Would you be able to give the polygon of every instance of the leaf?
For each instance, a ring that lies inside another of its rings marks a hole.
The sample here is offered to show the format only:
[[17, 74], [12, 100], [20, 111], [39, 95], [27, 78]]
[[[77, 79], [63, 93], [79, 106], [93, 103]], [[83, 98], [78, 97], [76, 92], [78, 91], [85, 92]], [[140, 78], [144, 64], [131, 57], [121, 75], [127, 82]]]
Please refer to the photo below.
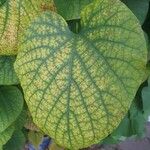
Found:
[[149, 0], [122, 0], [122, 2], [124, 2], [129, 8], [129, 10], [130, 8], [132, 12], [133, 10], [133, 12], [137, 17], [141, 23], [141, 26], [143, 24], [146, 18], [148, 12], [149, 6]]
[[7, 142], [11, 137], [13, 133], [15, 128], [14, 127], [13, 125], [7, 128], [7, 129], [0, 133], [0, 147], [4, 147], [2, 146], [7, 143]]
[[142, 113], [140, 112], [138, 112], [136, 116], [133, 118], [132, 118], [131, 122], [131, 126], [133, 135], [137, 135], [137, 137], [144, 137], [145, 133], [145, 124], [147, 120], [146, 121]]
[[91, 0], [81, 0], [83, 1], [79, 0], [54, 0], [55, 6], [56, 4], [57, 12], [61, 15], [67, 20], [80, 19], [80, 14], [82, 9], [87, 5], [93, 1]]
[[138, 102], [136, 99], [136, 102], [135, 100], [131, 106], [130, 111], [129, 109], [130, 117], [129, 115], [130, 120], [131, 128], [130, 126], [131, 133], [130, 137], [132, 135], [136, 135], [136, 137], [143, 137], [145, 134], [145, 124], [147, 120], [146, 118], [146, 121], [143, 115], [143, 110], [140, 110], [142, 109], [138, 106]]
[[144, 87], [142, 91], [143, 107], [144, 114], [146, 119], [148, 119], [148, 117], [150, 114], [150, 79], [149, 77], [148, 83], [148, 87]]
[[29, 130], [33, 131], [37, 132], [35, 131], [39, 132], [39, 128], [37, 127], [33, 121], [32, 117], [29, 111], [27, 113], [27, 121], [25, 125], [25, 128]]
[[23, 103], [23, 98], [22, 94], [19, 90], [18, 88], [11, 86], [1, 86], [0, 89], [0, 132], [2, 132], [10, 126], [17, 118], [21, 112], [22, 111]]
[[16, 130], [21, 130], [23, 127], [27, 122], [27, 109], [26, 111], [24, 107], [22, 111], [15, 122]]
[[121, 142], [123, 138], [124, 140], [128, 137], [131, 136], [131, 132], [130, 127], [131, 127], [130, 125], [130, 121], [127, 115], [125, 117], [121, 122], [115, 131], [110, 135], [106, 138], [104, 139], [103, 144], [115, 144]]
[[63, 150], [63, 148], [58, 146], [54, 141], [50, 141], [52, 142], [49, 147], [50, 150]]
[[32, 23], [21, 39], [19, 52], [15, 64], [15, 69], [20, 80], [25, 96], [26, 101], [34, 121], [40, 129], [51, 137], [55, 139], [56, 143], [61, 146], [70, 149], [79, 149], [98, 142], [106, 137], [117, 127], [127, 112], [139, 86], [144, 81], [147, 76], [145, 72], [146, 68], [146, 63], [147, 53], [146, 44], [142, 30], [137, 20], [124, 4], [117, 0], [96, 0], [82, 11], [81, 16], [81, 31], [77, 34], [72, 33], [69, 29], [64, 19], [58, 14], [51, 12], [44, 13], [35, 20]]
[[143, 138], [145, 135], [145, 125], [146, 121], [143, 115], [143, 110], [141, 108], [141, 99], [139, 99], [137, 95], [136, 96], [129, 110], [127, 115], [125, 117], [121, 122], [117, 128], [117, 129], [106, 138], [103, 140], [103, 144], [116, 144], [120, 142], [124, 141], [128, 138], [129, 139], [136, 139]]
[[43, 137], [43, 134], [40, 132], [30, 131], [28, 135], [28, 140], [29, 138], [30, 143], [32, 143], [35, 147], [37, 149]]
[[0, 7], [7, 1], [5, 0], [0, 0]]
[[21, 130], [16, 130], [18, 131], [15, 131], [12, 137], [7, 143], [7, 144], [3, 146], [3, 150], [11, 150], [9, 149], [14, 150], [22, 150], [25, 144], [25, 142], [26, 140], [24, 135]]
[[9, 85], [18, 84], [19, 82], [18, 78], [14, 70], [14, 66], [13, 65], [15, 61], [16, 57], [14, 56], [0, 56], [0, 85]]
[[31, 20], [36, 16], [43, 11], [51, 9], [52, 1], [52, 0], [29, 0], [6, 0], [6, 2], [1, 6], [0, 11], [0, 23], [1, 21], [0, 28], [0, 55], [13, 55], [17, 54], [18, 48], [18, 40], [20, 32], [23, 32], [28, 25]]

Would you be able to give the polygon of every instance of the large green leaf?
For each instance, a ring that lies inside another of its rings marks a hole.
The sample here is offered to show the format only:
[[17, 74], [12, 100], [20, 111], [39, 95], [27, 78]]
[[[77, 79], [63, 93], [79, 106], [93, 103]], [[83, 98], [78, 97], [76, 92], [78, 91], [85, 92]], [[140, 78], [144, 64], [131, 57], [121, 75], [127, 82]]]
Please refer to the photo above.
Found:
[[143, 24], [146, 18], [148, 12], [149, 6], [149, 0], [120, 0], [123, 2], [130, 8], [137, 17], [141, 23], [142, 24]]
[[18, 48], [17, 49], [18, 39], [19, 33], [24, 31], [26, 27], [33, 18], [43, 11], [51, 8], [51, 4], [52, 0], [10, 0], [6, 0], [6, 2], [1, 6], [0, 11], [0, 53], [1, 55], [5, 54], [3, 55], [17, 54]]
[[13, 65], [15, 61], [16, 57], [14, 56], [0, 56], [0, 85], [9, 85], [18, 84], [19, 82], [18, 78], [14, 70], [14, 66]]
[[4, 131], [7, 128], [15, 121], [21, 112], [22, 111], [23, 103], [23, 98], [22, 94], [17, 87], [9, 86], [1, 86], [0, 89], [0, 132]]
[[85, 147], [98, 142], [107, 136], [117, 127], [128, 110], [139, 86], [146, 76], [145, 71], [147, 52], [144, 36], [137, 19], [124, 4], [117, 0], [96, 0], [82, 11], [81, 16], [81, 30], [79, 34], [75, 34], [70, 31], [64, 19], [59, 15], [55, 13], [44, 13], [33, 22], [22, 37], [20, 45], [20, 50], [15, 63], [15, 69], [18, 75], [25, 94], [25, 98], [34, 121], [44, 132], [54, 138], [59, 145], [72, 149], [77, 149]]
[[57, 10], [57, 12], [61, 15], [67, 20], [80, 19], [80, 13], [83, 8], [88, 4], [93, 1], [91, 0], [54, 0]]
[[19, 130], [15, 131], [13, 135], [10, 140], [6, 143], [7, 144], [3, 146], [3, 150], [22, 150], [25, 144], [25, 142], [26, 140], [24, 135], [21, 130], [17, 131]]
[[0, 147], [4, 147], [2, 146], [7, 143], [7, 142], [11, 137], [13, 133], [15, 128], [14, 127], [13, 125], [7, 128], [7, 129], [0, 133]]

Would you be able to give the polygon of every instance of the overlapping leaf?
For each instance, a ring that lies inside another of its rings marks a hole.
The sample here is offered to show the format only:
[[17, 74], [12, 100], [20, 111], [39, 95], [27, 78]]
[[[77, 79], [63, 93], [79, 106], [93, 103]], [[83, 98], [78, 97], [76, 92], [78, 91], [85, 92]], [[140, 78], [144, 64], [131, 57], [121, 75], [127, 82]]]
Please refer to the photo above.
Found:
[[67, 20], [80, 19], [80, 13], [83, 8], [87, 5], [93, 1], [91, 0], [54, 0], [57, 10], [57, 12], [61, 15]]
[[9, 149], [14, 150], [22, 150], [25, 144], [25, 140], [26, 140], [24, 135], [22, 131], [20, 129], [18, 132], [18, 130], [14, 132], [12, 137], [11, 138], [7, 143], [7, 144], [3, 146], [3, 150], [11, 150]]
[[44, 135], [40, 132], [32, 131], [31, 130], [28, 134], [28, 138], [31, 143], [33, 144], [36, 149], [38, 148], [39, 144], [40, 142], [41, 144], [41, 141]]
[[0, 147], [2, 148], [4, 144], [8, 143], [7, 142], [11, 137], [13, 133], [15, 128], [14, 127], [13, 125], [7, 128], [7, 129], [0, 133]]
[[6, 1], [0, 8], [0, 50], [0, 54], [8, 55], [13, 54], [17, 54], [18, 48], [17, 49], [18, 39], [19, 33], [24, 31], [29, 22], [42, 11], [49, 9], [51, 9], [52, 6], [51, 5], [52, 0], [10, 0], [6, 0]]
[[117, 0], [96, 0], [84, 9], [81, 14], [81, 30], [79, 34], [75, 34], [70, 31], [64, 19], [56, 13], [45, 13], [34, 21], [23, 36], [20, 45], [20, 50], [15, 63], [15, 69], [18, 75], [25, 94], [25, 99], [28, 105], [34, 121], [42, 130], [56, 140], [59, 145], [72, 149], [79, 149], [98, 142], [110, 134], [118, 125], [127, 112], [139, 86], [146, 76], [145, 70], [147, 54], [146, 44], [143, 33], [136, 18], [124, 4]]
[[150, 79], [149, 77], [148, 83], [148, 87], [144, 87], [142, 91], [143, 105], [143, 109], [145, 117], [145, 118], [149, 118], [147, 117], [150, 116]]
[[18, 78], [14, 70], [14, 66], [13, 65], [15, 61], [16, 57], [14, 56], [0, 56], [0, 85], [11, 85], [18, 84], [19, 82]]
[[23, 104], [23, 97], [21, 93], [18, 89], [18, 88], [11, 86], [1, 86], [0, 89], [0, 133], [2, 132], [10, 126], [17, 118], [18, 117], [22, 110]]
[[148, 12], [149, 6], [149, 0], [120, 0], [123, 2], [130, 8], [137, 17], [141, 23], [141, 26], [143, 24], [146, 18]]

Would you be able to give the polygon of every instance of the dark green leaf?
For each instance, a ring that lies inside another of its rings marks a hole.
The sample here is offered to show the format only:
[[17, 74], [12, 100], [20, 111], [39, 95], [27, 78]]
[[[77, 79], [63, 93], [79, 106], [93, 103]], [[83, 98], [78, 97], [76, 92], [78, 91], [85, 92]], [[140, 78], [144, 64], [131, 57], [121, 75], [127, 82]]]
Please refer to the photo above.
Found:
[[148, 87], [144, 87], [142, 91], [143, 107], [143, 109], [145, 117], [146, 118], [148, 119], [148, 117], [150, 114], [150, 79], [149, 77], [148, 83]]
[[1, 86], [0, 89], [0, 132], [2, 132], [10, 126], [17, 118], [21, 112], [22, 111], [23, 103], [24, 102], [22, 94], [18, 88], [13, 86]]
[[15, 128], [14, 127], [12, 124], [11, 126], [7, 128], [7, 129], [0, 133], [0, 147], [4, 147], [2, 146], [7, 143], [7, 142], [11, 137], [13, 133]]
[[27, 110], [23, 109], [19, 116], [15, 122], [16, 131], [17, 130], [21, 130], [24, 125], [26, 124], [27, 120]]
[[57, 10], [57, 12], [61, 15], [67, 20], [80, 19], [81, 16], [80, 15], [81, 11], [85, 6], [91, 2], [93, 1], [91, 0], [54, 0]]
[[149, 0], [122, 0], [122, 2], [124, 2], [131, 10], [137, 17], [141, 23], [141, 26], [143, 24], [146, 18], [148, 12], [149, 6]]
[[14, 65], [13, 67], [16, 57], [14, 56], [0, 56], [0, 85], [11, 85], [18, 84], [19, 82], [18, 78], [14, 70]]
[[14, 132], [12, 137], [11, 138], [6, 144], [6, 145], [3, 146], [3, 150], [22, 150], [25, 144], [25, 142], [26, 140], [24, 135], [20, 129], [18, 132], [18, 130]]

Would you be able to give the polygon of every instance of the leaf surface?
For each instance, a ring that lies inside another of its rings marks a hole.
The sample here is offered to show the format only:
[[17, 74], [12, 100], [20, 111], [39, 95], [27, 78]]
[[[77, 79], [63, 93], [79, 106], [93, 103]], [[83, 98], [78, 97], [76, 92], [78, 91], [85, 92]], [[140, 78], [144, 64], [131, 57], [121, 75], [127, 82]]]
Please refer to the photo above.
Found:
[[81, 30], [79, 34], [75, 34], [70, 31], [64, 19], [56, 13], [45, 13], [32, 22], [26, 33], [22, 37], [20, 45], [20, 50], [15, 63], [15, 69], [18, 75], [25, 94], [25, 98], [34, 121], [40, 128], [43, 131], [55, 140], [60, 145], [72, 149], [79, 149], [98, 142], [108, 136], [119, 124], [127, 112], [139, 86], [145, 79], [146, 75], [145, 70], [147, 54], [146, 44], [143, 33], [138, 21], [128, 8], [124, 4], [117, 0], [96, 0], [84, 9], [81, 14]]
[[21, 112], [22, 111], [23, 103], [23, 98], [22, 94], [19, 90], [18, 88], [11, 86], [1, 86], [0, 89], [0, 132], [2, 132], [10, 126], [17, 118]]
[[3, 150], [11, 150], [9, 149], [14, 150], [22, 150], [25, 144], [25, 140], [26, 140], [24, 135], [22, 131], [20, 130], [18, 130], [14, 132], [11, 138], [6, 144], [6, 145], [3, 146]]
[[51, 9], [51, 4], [52, 0], [29, 0], [6, 0], [6, 1], [0, 8], [0, 50], [0, 55], [13, 55], [17, 54], [18, 48], [18, 39], [20, 32], [23, 32], [31, 20], [36, 16], [42, 11], [48, 10]]
[[144, 22], [146, 18], [148, 12], [149, 6], [149, 0], [122, 0], [122, 2], [124, 2], [132, 11], [137, 17], [139, 20], [141, 24], [141, 26]]
[[56, 4], [57, 12], [61, 15], [67, 20], [80, 19], [80, 14], [82, 9], [87, 5], [93, 1], [91, 0], [54, 0], [55, 6]]
[[37, 149], [44, 135], [42, 135], [44, 134], [40, 132], [30, 131], [28, 134], [28, 138], [31, 144], [32, 143], [33, 144], [36, 149]]
[[18, 77], [17, 76], [14, 70], [14, 64], [16, 57], [14, 56], [0, 56], [0, 85], [14, 85], [19, 83]]
[[7, 128], [7, 129], [0, 133], [0, 147], [4, 147], [2, 146], [7, 143], [7, 142], [11, 137], [13, 133], [15, 128], [13, 127], [15, 126], [11, 126]]
[[149, 76], [148, 85], [148, 86], [143, 88], [142, 93], [143, 105], [143, 109], [146, 120], [150, 114], [150, 78]]

